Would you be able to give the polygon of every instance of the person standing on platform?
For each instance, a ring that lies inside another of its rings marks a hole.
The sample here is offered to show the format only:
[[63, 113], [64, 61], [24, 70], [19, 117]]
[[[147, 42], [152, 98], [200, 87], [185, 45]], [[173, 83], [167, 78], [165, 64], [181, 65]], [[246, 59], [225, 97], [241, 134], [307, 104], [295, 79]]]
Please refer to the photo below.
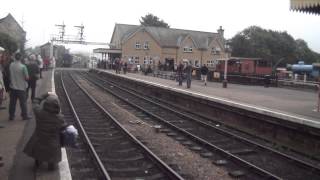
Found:
[[186, 74], [187, 88], [191, 88], [191, 84], [192, 74], [192, 66], [190, 62], [187, 62], [185, 69]]
[[40, 78], [42, 78], [42, 72], [44, 64], [43, 60], [41, 56], [42, 55], [37, 55], [36, 59], [38, 63], [38, 65], [40, 72]]
[[29, 90], [31, 87], [31, 98], [32, 102], [34, 101], [36, 89], [36, 83], [39, 78], [40, 69], [36, 61], [36, 59], [35, 55], [31, 55], [29, 61], [29, 62], [27, 66], [29, 77], [28, 83], [28, 87], [26, 93], [27, 98], [28, 100]]
[[49, 92], [36, 99], [35, 103], [33, 104], [33, 108], [35, 116], [36, 122], [36, 126], [35, 130], [32, 135], [25, 147], [23, 152], [29, 156], [35, 159], [35, 168], [39, 167], [43, 162], [48, 162], [48, 170], [54, 170], [57, 168], [57, 164], [61, 161], [61, 152], [60, 131], [66, 125], [60, 112], [60, 105], [59, 101], [58, 96], [53, 93]]
[[21, 113], [23, 120], [25, 120], [32, 119], [28, 116], [27, 112], [26, 93], [27, 86], [27, 82], [29, 79], [28, 71], [26, 66], [20, 62], [22, 57], [20, 53], [16, 53], [15, 56], [15, 60], [14, 62], [10, 64], [9, 70], [10, 76], [10, 91], [9, 112], [9, 120], [13, 120], [15, 115], [16, 105], [17, 100], [19, 99], [21, 111]]
[[184, 67], [182, 63], [181, 64], [181, 61], [177, 67], [177, 76], [179, 84], [179, 86], [182, 86], [183, 78], [183, 69]]
[[120, 64], [120, 60], [117, 58], [116, 57], [115, 64], [115, 68], [116, 74], [121, 73], [119, 72]]
[[3, 71], [2, 66], [2, 64], [0, 64], [0, 110], [4, 109], [6, 108], [2, 106], [3, 101], [5, 100], [6, 94], [5, 85], [3, 80], [3, 76], [2, 69]]
[[125, 62], [123, 68], [124, 74], [126, 74], [127, 70], [127, 62]]
[[208, 69], [206, 65], [207, 64], [203, 64], [203, 65], [200, 70], [201, 74], [201, 80], [204, 81], [204, 84], [206, 87], [207, 83], [207, 79]]

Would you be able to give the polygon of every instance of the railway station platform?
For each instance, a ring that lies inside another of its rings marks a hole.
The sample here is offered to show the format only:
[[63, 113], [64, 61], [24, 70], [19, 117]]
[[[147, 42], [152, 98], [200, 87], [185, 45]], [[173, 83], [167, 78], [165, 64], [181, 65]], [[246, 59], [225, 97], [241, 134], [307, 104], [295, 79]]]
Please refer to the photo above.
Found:
[[[28, 120], [23, 120], [20, 116], [20, 110], [19, 103], [17, 103], [16, 117], [13, 121], [9, 121], [8, 112], [9, 97], [7, 95], [7, 99], [3, 105], [6, 109], [0, 111], [0, 156], [2, 157], [2, 161], [0, 158], [0, 164], [3, 163], [3, 166], [0, 165], [0, 180], [8, 180], [6, 179], [14, 180], [57, 180], [62, 179], [67, 180], [71, 179], [68, 163], [66, 156], [66, 152], [64, 148], [62, 150], [62, 162], [59, 163], [59, 169], [52, 171], [48, 171], [46, 166], [40, 166], [40, 168], [36, 170], [34, 168], [34, 160], [26, 155], [22, 152], [25, 145], [31, 136], [35, 127], [35, 121], [34, 116], [32, 113], [32, 107], [30, 98], [28, 101], [28, 112], [32, 119]], [[44, 71], [42, 79], [38, 80], [37, 84], [36, 95], [39, 95], [46, 92], [54, 90], [53, 77], [52, 79], [53, 71]]]
[[[253, 86], [234, 84], [228, 83], [228, 88], [223, 88], [221, 83], [208, 81], [206, 87], [203, 82], [199, 80], [192, 80], [191, 86], [190, 90], [186, 88], [186, 84], [184, 81], [182, 86], [178, 86], [178, 82], [172, 80], [153, 77], [151, 74], [147, 76], [141, 73], [130, 73], [124, 74], [121, 72], [120, 76], [130, 78], [152, 84], [161, 86], [161, 87], [195, 96], [205, 97], [218, 102], [242, 108], [264, 114], [270, 115], [308, 126], [320, 128], [320, 112], [316, 112], [317, 106], [317, 92], [290, 89], [274, 87]], [[104, 70], [98, 69], [99, 70], [114, 74], [116, 72], [112, 70]]]

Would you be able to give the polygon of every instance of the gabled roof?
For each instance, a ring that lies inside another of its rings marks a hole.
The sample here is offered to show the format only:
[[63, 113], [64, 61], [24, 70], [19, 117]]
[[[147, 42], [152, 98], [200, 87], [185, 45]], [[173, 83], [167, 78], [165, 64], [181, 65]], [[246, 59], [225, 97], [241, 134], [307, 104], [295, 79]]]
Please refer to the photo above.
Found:
[[[188, 38], [190, 38], [191, 39], [193, 43], [196, 48], [199, 48], [199, 45], [197, 43], [190, 34], [186, 34], [188, 35], [183, 35], [183, 38], [181, 35], [178, 39], [177, 46], [180, 47], [181, 47], [181, 43], [184, 43], [182, 42]], [[181, 36], [181, 40], [180, 38]]]
[[23, 32], [26, 32], [24, 30], [16, 20], [11, 14], [10, 12], [6, 17], [0, 19], [0, 23], [1, 23], [7, 19], [9, 19], [10, 21], [10, 19], [14, 21]]
[[113, 42], [115, 38], [119, 38], [120, 41], [122, 41], [125, 37], [129, 35], [138, 29], [139, 27], [135, 25], [120, 24], [116, 24], [114, 29], [112, 37], [110, 42], [112, 43]]
[[201, 48], [203, 49], [208, 48], [209, 42], [210, 41], [211, 43], [212, 39], [215, 39], [220, 38], [218, 33], [205, 32], [199, 31], [195, 31], [179, 29], [167, 28], [160, 27], [144, 26], [132, 25], [120, 24], [116, 24], [114, 30], [111, 41], [111, 43], [117, 39], [117, 40], [121, 40], [122, 43], [129, 39], [136, 33], [142, 31], [140, 30], [144, 30], [150, 34], [157, 42], [160, 46], [165, 47], [180, 47], [181, 43], [185, 38], [190, 37], [194, 42], [197, 47], [197, 48]]
[[40, 46], [40, 48], [44, 47], [45, 46], [50, 46], [51, 43], [49, 42], [46, 43]]

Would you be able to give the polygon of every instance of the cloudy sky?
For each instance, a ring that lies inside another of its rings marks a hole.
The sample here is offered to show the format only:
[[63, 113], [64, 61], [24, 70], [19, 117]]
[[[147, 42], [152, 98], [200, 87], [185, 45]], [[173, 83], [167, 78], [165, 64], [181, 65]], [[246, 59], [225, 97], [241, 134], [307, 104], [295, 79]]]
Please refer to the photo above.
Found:
[[[286, 31], [296, 39], [299, 38], [304, 39], [312, 50], [320, 53], [320, 16], [313, 15], [289, 11], [290, 4], [290, 0], [183, 0], [116, 0], [112, 1], [102, 0], [50, 0], [30, 0], [26, 1], [22, 0], [2, 0], [0, 8], [0, 18], [4, 17], [10, 12], [27, 32], [27, 47], [40, 45], [49, 41], [51, 34], [57, 34], [58, 30], [55, 24], [62, 24], [63, 21], [66, 26], [66, 35], [75, 35], [79, 32], [73, 26], [82, 24], [85, 26], [84, 33], [87, 41], [104, 42], [110, 41], [115, 23], [130, 24], [138, 25], [140, 18], [148, 13], [152, 13], [165, 21], [173, 28], [214, 32], [221, 26], [225, 29], [225, 38], [231, 38], [236, 34], [249, 26], [256, 25], [266, 29], [270, 29], [280, 31]], [[71, 45], [68, 46], [72, 51], [81, 50], [91, 51], [90, 50], [97, 47], [89, 46]]]

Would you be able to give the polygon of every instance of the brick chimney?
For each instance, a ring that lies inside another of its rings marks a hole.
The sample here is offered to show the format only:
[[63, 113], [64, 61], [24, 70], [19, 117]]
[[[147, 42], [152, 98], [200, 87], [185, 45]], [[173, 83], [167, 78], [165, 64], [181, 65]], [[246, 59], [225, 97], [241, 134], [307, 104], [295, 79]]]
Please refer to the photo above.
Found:
[[218, 30], [217, 30], [219, 34], [223, 39], [224, 37], [224, 28], [223, 30], [221, 25]]

